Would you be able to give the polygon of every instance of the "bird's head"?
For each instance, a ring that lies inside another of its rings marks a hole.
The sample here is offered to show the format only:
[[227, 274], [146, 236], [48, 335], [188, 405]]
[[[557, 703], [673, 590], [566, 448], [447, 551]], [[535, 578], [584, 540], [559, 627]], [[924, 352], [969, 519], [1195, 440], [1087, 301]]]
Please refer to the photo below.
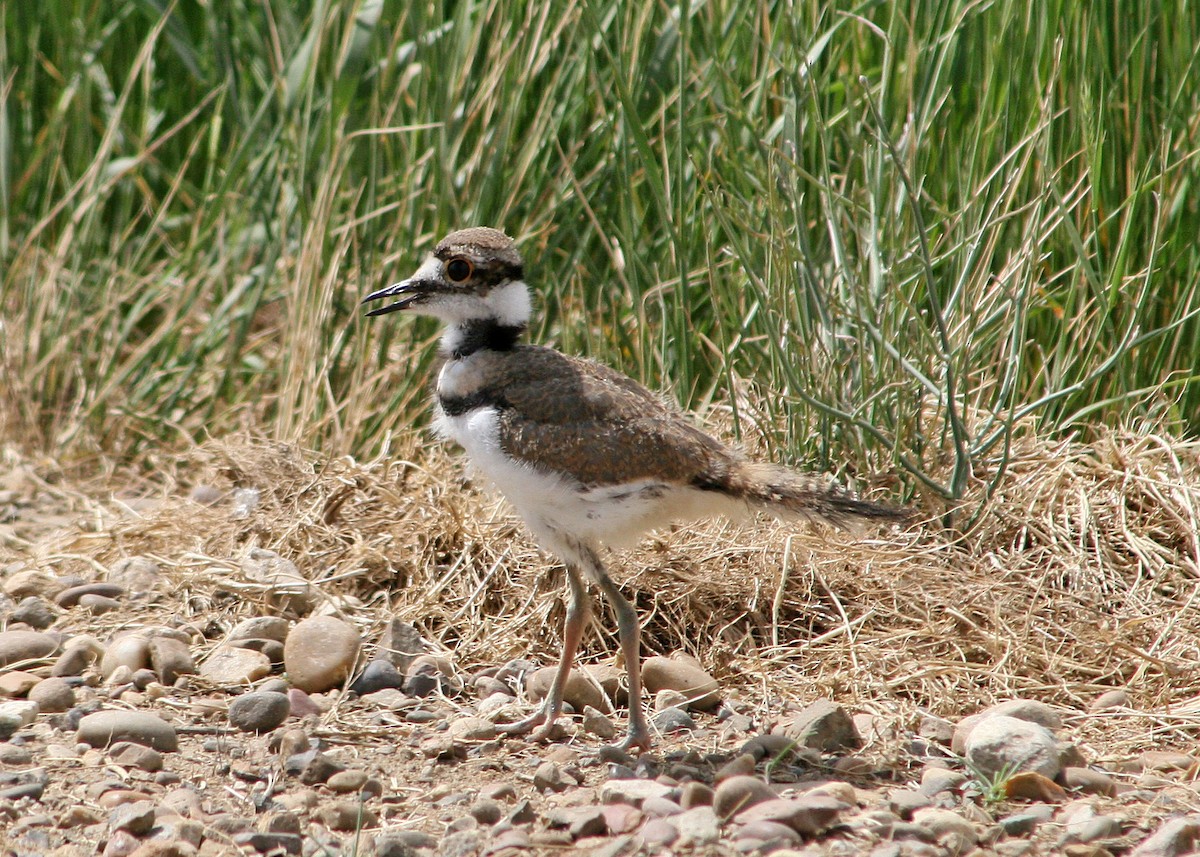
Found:
[[512, 239], [499, 230], [485, 227], [474, 227], [453, 232], [438, 243], [430, 255], [410, 278], [369, 294], [362, 303], [386, 299], [396, 300], [366, 312], [369, 317], [405, 310], [436, 317], [451, 326], [489, 323], [506, 328], [524, 328], [529, 321], [531, 306], [528, 289], [523, 280], [523, 263]]

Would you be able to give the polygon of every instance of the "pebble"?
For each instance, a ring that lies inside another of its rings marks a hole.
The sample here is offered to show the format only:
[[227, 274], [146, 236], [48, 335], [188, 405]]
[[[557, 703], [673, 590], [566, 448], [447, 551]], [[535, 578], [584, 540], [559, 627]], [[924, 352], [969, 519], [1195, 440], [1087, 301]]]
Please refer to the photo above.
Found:
[[1165, 820], [1159, 828], [1130, 852], [1131, 857], [1173, 857], [1193, 852], [1200, 844], [1200, 815], [1192, 814]]
[[282, 853], [292, 855], [298, 855], [302, 853], [303, 840], [300, 835], [287, 833], [271, 833], [248, 831], [232, 834], [232, 843], [239, 848], [248, 848], [255, 852], [266, 854], [275, 854]]
[[369, 809], [360, 801], [335, 801], [318, 807], [316, 814], [321, 823], [333, 830], [350, 831], [377, 826], [377, 820], [373, 811]]
[[574, 780], [565, 774], [561, 766], [553, 762], [545, 761], [538, 766], [533, 775], [533, 786], [539, 791], [561, 792], [577, 784]]
[[1053, 707], [1036, 700], [1015, 699], [996, 704], [977, 713], [964, 718], [956, 725], [951, 742], [951, 751], [962, 756], [965, 751], [967, 739], [973, 729], [980, 723], [994, 716], [1004, 716], [1035, 723], [1049, 730], [1061, 729], [1061, 718]]
[[120, 601], [116, 599], [93, 593], [86, 593], [79, 598], [78, 605], [94, 615], [100, 615], [120, 609], [122, 605]]
[[116, 599], [125, 595], [125, 588], [115, 583], [94, 582], [71, 587], [60, 592], [55, 598], [55, 603], [61, 608], [67, 609], [76, 606], [84, 596], [93, 595], [108, 599]]
[[643, 665], [642, 677], [644, 686], [649, 693], [655, 694], [663, 690], [673, 690], [684, 694], [688, 700], [687, 707], [692, 710], [708, 711], [720, 704], [719, 686], [715, 678], [705, 671], [694, 658], [678, 654], [669, 658], [657, 656], [646, 659]]
[[106, 679], [110, 679], [122, 665], [132, 672], [149, 666], [149, 639], [144, 633], [134, 632], [117, 638], [111, 641], [104, 651], [100, 661], [100, 673]]
[[76, 693], [70, 683], [61, 677], [51, 677], [42, 680], [29, 690], [28, 699], [37, 703], [41, 712], [54, 713], [68, 711], [76, 704]]
[[804, 835], [813, 836], [825, 830], [836, 822], [841, 811], [847, 808], [846, 804], [829, 795], [804, 794], [794, 798], [776, 798], [753, 805], [734, 816], [734, 820], [743, 825], [763, 820], [784, 824]]
[[390, 660], [378, 658], [369, 662], [362, 672], [351, 685], [349, 689], [361, 696], [391, 688], [398, 689], [404, 687], [405, 677]]
[[585, 731], [595, 735], [603, 741], [611, 741], [616, 737], [617, 729], [612, 719], [597, 709], [589, 705], [584, 707], [583, 711], [582, 724]]
[[41, 680], [38, 675], [29, 672], [14, 670], [0, 673], [0, 697], [25, 697]]
[[[294, 563], [274, 551], [260, 548], [251, 548], [241, 563], [241, 569], [247, 578], [267, 586], [266, 601], [271, 608], [287, 615], [305, 615], [314, 608], [316, 601], [311, 585]], [[235, 506], [245, 505], [249, 511], [257, 504], [257, 500], [243, 504], [235, 497]], [[239, 494], [247, 489], [239, 489]]]
[[689, 781], [684, 784], [680, 792], [679, 803], [682, 809], [689, 809], [699, 806], [714, 806], [715, 790], [701, 781]]
[[750, 807], [779, 797], [774, 790], [760, 778], [747, 775], [737, 775], [725, 779], [718, 784], [712, 797], [712, 806], [717, 816], [722, 819], [730, 818]]
[[36, 661], [52, 655], [58, 648], [58, 642], [56, 638], [48, 634], [35, 631], [9, 630], [11, 631], [0, 631], [0, 668], [27, 661]]
[[51, 626], [57, 620], [57, 613], [45, 599], [35, 595], [31, 595], [22, 599], [13, 609], [9, 616], [10, 623], [19, 622], [29, 626], [37, 631], [41, 631]]
[[932, 797], [939, 794], [956, 789], [966, 782], [967, 776], [963, 772], [937, 767], [928, 767], [922, 772], [920, 790], [924, 794]]
[[401, 830], [382, 833], [374, 837], [373, 844], [375, 851], [375, 857], [414, 857], [419, 850], [434, 850], [438, 845], [437, 838], [425, 832], [413, 830]]
[[0, 740], [7, 740], [18, 730], [33, 723], [39, 711], [38, 705], [35, 701], [23, 700], [15, 700], [0, 703]]
[[1116, 793], [1116, 784], [1113, 778], [1105, 772], [1081, 767], [1070, 766], [1063, 769], [1060, 778], [1064, 787], [1068, 789], [1084, 793], [1111, 796]]
[[196, 673], [196, 667], [187, 644], [179, 640], [163, 636], [157, 636], [148, 641], [148, 653], [151, 668], [159, 681], [165, 685], [173, 685], [180, 676]]
[[292, 685], [309, 693], [320, 692], [341, 686], [353, 668], [361, 646], [360, 633], [347, 622], [332, 616], [317, 616], [300, 621], [288, 634], [284, 648], [284, 664]]
[[1031, 771], [1053, 780], [1061, 770], [1058, 741], [1048, 728], [1032, 721], [1004, 715], [992, 715], [979, 722], [970, 732], [965, 741], [964, 754], [968, 764], [985, 776], [990, 777], [1005, 773]]
[[600, 800], [604, 803], [623, 803], [635, 807], [642, 807], [644, 801], [650, 798], [664, 798], [673, 790], [670, 786], [651, 780], [629, 779], [610, 779], [601, 785], [599, 791]]
[[473, 716], [464, 716], [456, 718], [449, 723], [449, 734], [458, 740], [472, 742], [486, 741], [494, 739], [498, 733], [495, 724], [485, 718]]
[[172, 752], [178, 749], [178, 741], [174, 727], [152, 713], [138, 711], [102, 710], [81, 718], [77, 731], [77, 740], [95, 747], [107, 747], [118, 741], [128, 741], [149, 746], [159, 751]]
[[713, 808], [708, 806], [702, 806], [683, 811], [677, 816], [672, 817], [671, 822], [679, 833], [677, 844], [682, 847], [700, 847], [710, 845], [716, 842], [720, 834], [720, 822]]
[[119, 560], [110, 568], [107, 576], [108, 582], [122, 587], [127, 591], [133, 593], [142, 593], [150, 591], [156, 587], [160, 579], [160, 569], [158, 563], [151, 559], [141, 556], [130, 556]]
[[220, 645], [213, 649], [207, 658], [199, 667], [199, 674], [213, 684], [226, 687], [245, 686], [269, 674], [271, 670], [271, 660], [266, 654], [249, 649], [226, 645]]
[[1097, 712], [1126, 707], [1129, 705], [1129, 694], [1123, 689], [1115, 689], [1099, 694], [1088, 706], [1088, 712]]
[[913, 815], [913, 822], [928, 831], [936, 841], [947, 835], [957, 836], [963, 843], [974, 845], [978, 840], [978, 834], [973, 824], [956, 812], [934, 807], [930, 807], [916, 811]]
[[141, 800], [119, 805], [108, 814], [108, 825], [114, 830], [123, 830], [135, 836], [146, 834], [154, 824], [156, 804], [149, 800]]
[[641, 836], [646, 844], [652, 846], [671, 846], [679, 837], [679, 831], [672, 822], [665, 818], [652, 818], [642, 827]]
[[163, 758], [159, 752], [150, 747], [128, 741], [122, 741], [112, 744], [109, 748], [109, 755], [113, 762], [124, 767], [131, 767], [150, 772], [157, 772], [162, 770], [164, 766]]
[[361, 770], [344, 770], [331, 775], [326, 782], [326, 786], [335, 793], [347, 793], [356, 792], [362, 789], [369, 779], [368, 774]]
[[756, 757], [751, 753], [744, 752], [721, 765], [713, 774], [713, 781], [718, 784], [722, 781], [733, 777], [749, 775], [754, 772], [757, 762]]
[[231, 725], [244, 732], [268, 732], [280, 726], [289, 716], [291, 707], [288, 696], [283, 693], [268, 691], [255, 691], [238, 696], [229, 704], [228, 719]]
[[781, 734], [801, 746], [827, 753], [833, 753], [861, 748], [863, 742], [850, 716], [843, 707], [827, 699], [817, 699], [791, 718], [772, 729], [772, 734]]
[[[601, 688], [588, 671], [580, 669], [570, 671], [563, 693], [564, 701], [577, 711], [583, 711], [587, 706], [600, 711], [611, 711], [611, 704]], [[538, 702], [545, 699], [551, 688], [557, 667], [544, 667], [527, 674], [525, 681], [525, 691], [531, 701]]]
[[689, 713], [681, 708], [671, 707], [656, 713], [651, 719], [652, 728], [665, 735], [677, 732], [694, 730], [696, 726], [695, 722]]

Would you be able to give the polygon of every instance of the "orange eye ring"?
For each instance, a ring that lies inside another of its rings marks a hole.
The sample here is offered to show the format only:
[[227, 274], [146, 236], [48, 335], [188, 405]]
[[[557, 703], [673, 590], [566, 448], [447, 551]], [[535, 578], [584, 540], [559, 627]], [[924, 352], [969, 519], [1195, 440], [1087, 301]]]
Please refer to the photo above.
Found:
[[468, 259], [461, 257], [456, 257], [451, 259], [446, 263], [445, 270], [447, 277], [452, 281], [456, 283], [461, 283], [467, 280], [473, 273], [473, 265]]

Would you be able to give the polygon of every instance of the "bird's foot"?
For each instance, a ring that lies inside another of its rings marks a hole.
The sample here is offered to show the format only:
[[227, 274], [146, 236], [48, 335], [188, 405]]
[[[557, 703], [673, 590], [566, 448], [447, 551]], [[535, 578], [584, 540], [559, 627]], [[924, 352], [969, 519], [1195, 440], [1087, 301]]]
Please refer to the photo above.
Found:
[[546, 714], [544, 710], [540, 709], [533, 713], [515, 722], [496, 725], [497, 732], [501, 734], [517, 736], [527, 735], [546, 722]]
[[652, 737], [650, 729], [644, 719], [631, 717], [629, 729], [625, 739], [615, 745], [619, 750], [629, 751], [635, 748], [641, 751], [648, 751], [652, 744]]

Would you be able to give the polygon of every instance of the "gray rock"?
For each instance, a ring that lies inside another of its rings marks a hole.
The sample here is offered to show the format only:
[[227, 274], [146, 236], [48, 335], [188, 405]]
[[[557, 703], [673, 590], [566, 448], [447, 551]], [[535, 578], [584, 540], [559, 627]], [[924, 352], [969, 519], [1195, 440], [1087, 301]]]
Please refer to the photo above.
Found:
[[964, 773], [944, 768], [928, 767], [922, 773], [920, 791], [924, 794], [931, 797], [957, 788], [965, 782], [967, 778]]
[[[612, 706], [600, 686], [586, 670], [576, 669], [569, 674], [564, 691], [564, 700], [576, 711], [582, 711], [589, 706], [599, 711], [611, 711]], [[525, 680], [525, 690], [530, 699], [536, 702], [545, 699], [551, 688], [557, 667], [545, 667], [528, 674]]]
[[236, 847], [243, 849], [248, 848], [260, 854], [273, 854], [282, 853], [299, 856], [302, 852], [303, 838], [297, 834], [277, 832], [273, 833], [249, 831], [232, 834], [232, 841]]
[[1088, 706], [1088, 712], [1096, 712], [1125, 707], [1129, 705], [1129, 694], [1123, 689], [1115, 689], [1103, 693], [1097, 696]]
[[607, 833], [607, 823], [601, 806], [581, 806], [579, 807], [563, 807], [550, 810], [546, 815], [547, 826], [553, 829], [566, 829], [570, 834], [572, 839], [603, 835]]
[[540, 764], [535, 771], [533, 777], [534, 787], [539, 791], [561, 792], [577, 784], [574, 780], [565, 774], [560, 765], [550, 761], [545, 761]]
[[[692, 780], [683, 784], [679, 798], [679, 803], [682, 809], [690, 809], [699, 806], [714, 806], [715, 792], [713, 788], [702, 782]], [[717, 815], [721, 815], [720, 810]]]
[[992, 715], [981, 721], [969, 732], [964, 749], [964, 755], [971, 766], [986, 777], [1030, 771], [1054, 780], [1060, 772], [1059, 747], [1054, 734], [1045, 727], [1033, 722], [1004, 715]]
[[157, 772], [162, 770], [164, 766], [163, 758], [160, 753], [150, 747], [127, 741], [122, 741], [113, 744], [109, 749], [109, 756], [115, 763], [127, 768], [136, 768], [149, 772]]
[[37, 703], [38, 711], [52, 713], [70, 711], [76, 701], [76, 696], [70, 682], [63, 678], [53, 676], [49, 678], [44, 678], [29, 690], [29, 701]]
[[956, 725], [951, 742], [951, 751], [960, 755], [965, 754], [966, 742], [972, 730], [980, 723], [994, 716], [1005, 716], [1038, 724], [1050, 730], [1061, 729], [1061, 718], [1053, 707], [1037, 700], [1015, 699], [993, 705], [982, 711], [964, 718]]
[[109, 813], [108, 822], [112, 830], [123, 830], [135, 836], [140, 836], [148, 832], [154, 826], [156, 804], [148, 799], [119, 805]]
[[148, 653], [151, 667], [160, 683], [172, 686], [181, 675], [196, 673], [196, 667], [187, 644], [176, 639], [162, 636], [156, 636], [148, 641]]
[[752, 806], [778, 797], [775, 791], [760, 778], [746, 775], [728, 777], [718, 784], [712, 799], [712, 806], [717, 816], [722, 819], [729, 818]]
[[58, 650], [58, 642], [53, 636], [39, 632], [15, 630], [16, 631], [0, 631], [0, 668], [27, 661], [35, 661], [48, 657]]
[[696, 728], [695, 722], [688, 712], [680, 708], [672, 707], [656, 713], [651, 720], [652, 727], [660, 733], [664, 735], [682, 731], [690, 731]]
[[449, 726], [449, 732], [456, 740], [475, 742], [492, 740], [498, 734], [494, 723], [481, 717], [469, 716], [463, 716], [451, 720]]
[[100, 662], [100, 673], [108, 680], [120, 667], [125, 666], [131, 673], [149, 666], [149, 636], [145, 633], [140, 631], [121, 636], [111, 641], [105, 649]]
[[979, 837], [978, 832], [972, 823], [955, 812], [934, 807], [930, 807], [916, 811], [913, 816], [913, 822], [928, 831], [936, 841], [948, 836], [955, 836], [968, 845], [973, 845], [977, 842]]
[[141, 556], [131, 556], [119, 560], [110, 568], [107, 576], [108, 582], [123, 587], [126, 591], [134, 593], [142, 593], [152, 591], [160, 581], [160, 567], [154, 560]]
[[117, 599], [93, 593], [86, 593], [79, 598], [78, 606], [88, 611], [94, 615], [101, 615], [107, 613], [112, 612], [121, 608], [121, 602]]
[[267, 732], [281, 725], [289, 716], [291, 707], [288, 696], [283, 693], [267, 691], [258, 691], [244, 694], [234, 699], [230, 704], [228, 711], [228, 718], [231, 725], [244, 732]]
[[378, 658], [369, 662], [362, 672], [350, 686], [350, 690], [361, 696], [391, 688], [399, 689], [404, 687], [405, 676], [388, 660]]
[[78, 725], [77, 740], [95, 747], [106, 748], [119, 741], [129, 741], [151, 747], [159, 751], [172, 752], [178, 749], [178, 741], [174, 727], [153, 714], [139, 711], [103, 710], [83, 717]]
[[285, 642], [291, 625], [286, 619], [276, 616], [259, 616], [246, 619], [238, 623], [229, 633], [227, 642], [232, 643], [254, 640], [267, 640], [277, 642], [281, 644]]
[[378, 647], [383, 656], [403, 675], [407, 675], [411, 664], [417, 657], [426, 652], [426, 646], [418, 630], [413, 625], [393, 617], [379, 640]]
[[125, 595], [125, 588], [115, 583], [94, 582], [71, 587], [61, 592], [55, 597], [55, 601], [58, 606], [65, 609], [73, 607], [79, 604], [82, 597], [88, 595], [97, 595], [105, 598], [117, 599]]
[[1131, 857], [1176, 857], [1193, 852], [1200, 844], [1200, 815], [1192, 814], [1185, 816], [1167, 819], [1153, 834], [1132, 850]]
[[320, 692], [341, 686], [354, 667], [361, 645], [361, 638], [357, 630], [346, 622], [331, 616], [317, 616], [299, 622], [288, 635], [284, 650], [284, 663], [292, 685], [310, 693]]
[[599, 790], [600, 798], [603, 803], [622, 803], [637, 807], [641, 807], [646, 799], [653, 798], [665, 798], [672, 790], [670, 786], [652, 780], [630, 779], [610, 779], [601, 785]]
[[317, 595], [310, 583], [300, 572], [295, 563], [270, 550], [252, 547], [241, 563], [241, 568], [247, 579], [264, 584], [267, 588], [266, 597], [268, 605], [281, 614], [296, 616], [303, 616], [310, 612], [316, 604]]
[[22, 599], [10, 613], [10, 622], [21, 622], [38, 631], [44, 630], [52, 625], [57, 617], [57, 613], [46, 600], [38, 596], [29, 596]]
[[375, 827], [377, 823], [376, 815], [360, 801], [337, 801], [319, 806], [316, 814], [319, 821], [327, 827], [333, 830], [346, 831]]
[[1112, 796], [1116, 791], [1116, 781], [1105, 772], [1082, 767], [1068, 766], [1061, 771], [1061, 783], [1067, 789], [1085, 793]]
[[414, 831], [391, 831], [375, 836], [373, 843], [376, 857], [419, 857], [419, 851], [436, 849], [438, 842], [437, 838], [427, 833]]
[[713, 808], [706, 806], [702, 806], [687, 810], [672, 818], [672, 822], [679, 833], [678, 845], [684, 846], [700, 847], [710, 845], [716, 842], [720, 834], [720, 822]]
[[614, 739], [617, 733], [616, 725], [608, 716], [591, 706], [584, 706], [582, 724], [585, 730], [605, 741], [610, 741]]
[[213, 649], [205, 661], [200, 665], [199, 674], [214, 684], [227, 687], [244, 686], [269, 674], [271, 669], [271, 662], [269, 657], [261, 652], [229, 645], [220, 645]]
[[771, 732], [784, 735], [801, 746], [828, 753], [857, 749], [862, 746], [862, 740], [849, 714], [840, 706], [826, 699], [818, 699], [787, 721], [774, 728]]
[[748, 824], [764, 820], [783, 824], [804, 835], [814, 836], [836, 823], [840, 813], [847, 808], [846, 804], [827, 794], [804, 794], [794, 798], [777, 798], [756, 804], [735, 815], [734, 819], [740, 824]]
[[720, 704], [719, 683], [693, 659], [685, 656], [677, 655], [671, 658], [657, 657], [648, 658], [643, 665], [642, 679], [647, 691], [652, 694], [665, 690], [673, 690], [684, 694], [689, 701], [687, 707], [692, 710], [708, 711]]
[[679, 830], [671, 821], [665, 818], [652, 818], [642, 827], [641, 836], [646, 844], [652, 846], [671, 846], [679, 837]]

